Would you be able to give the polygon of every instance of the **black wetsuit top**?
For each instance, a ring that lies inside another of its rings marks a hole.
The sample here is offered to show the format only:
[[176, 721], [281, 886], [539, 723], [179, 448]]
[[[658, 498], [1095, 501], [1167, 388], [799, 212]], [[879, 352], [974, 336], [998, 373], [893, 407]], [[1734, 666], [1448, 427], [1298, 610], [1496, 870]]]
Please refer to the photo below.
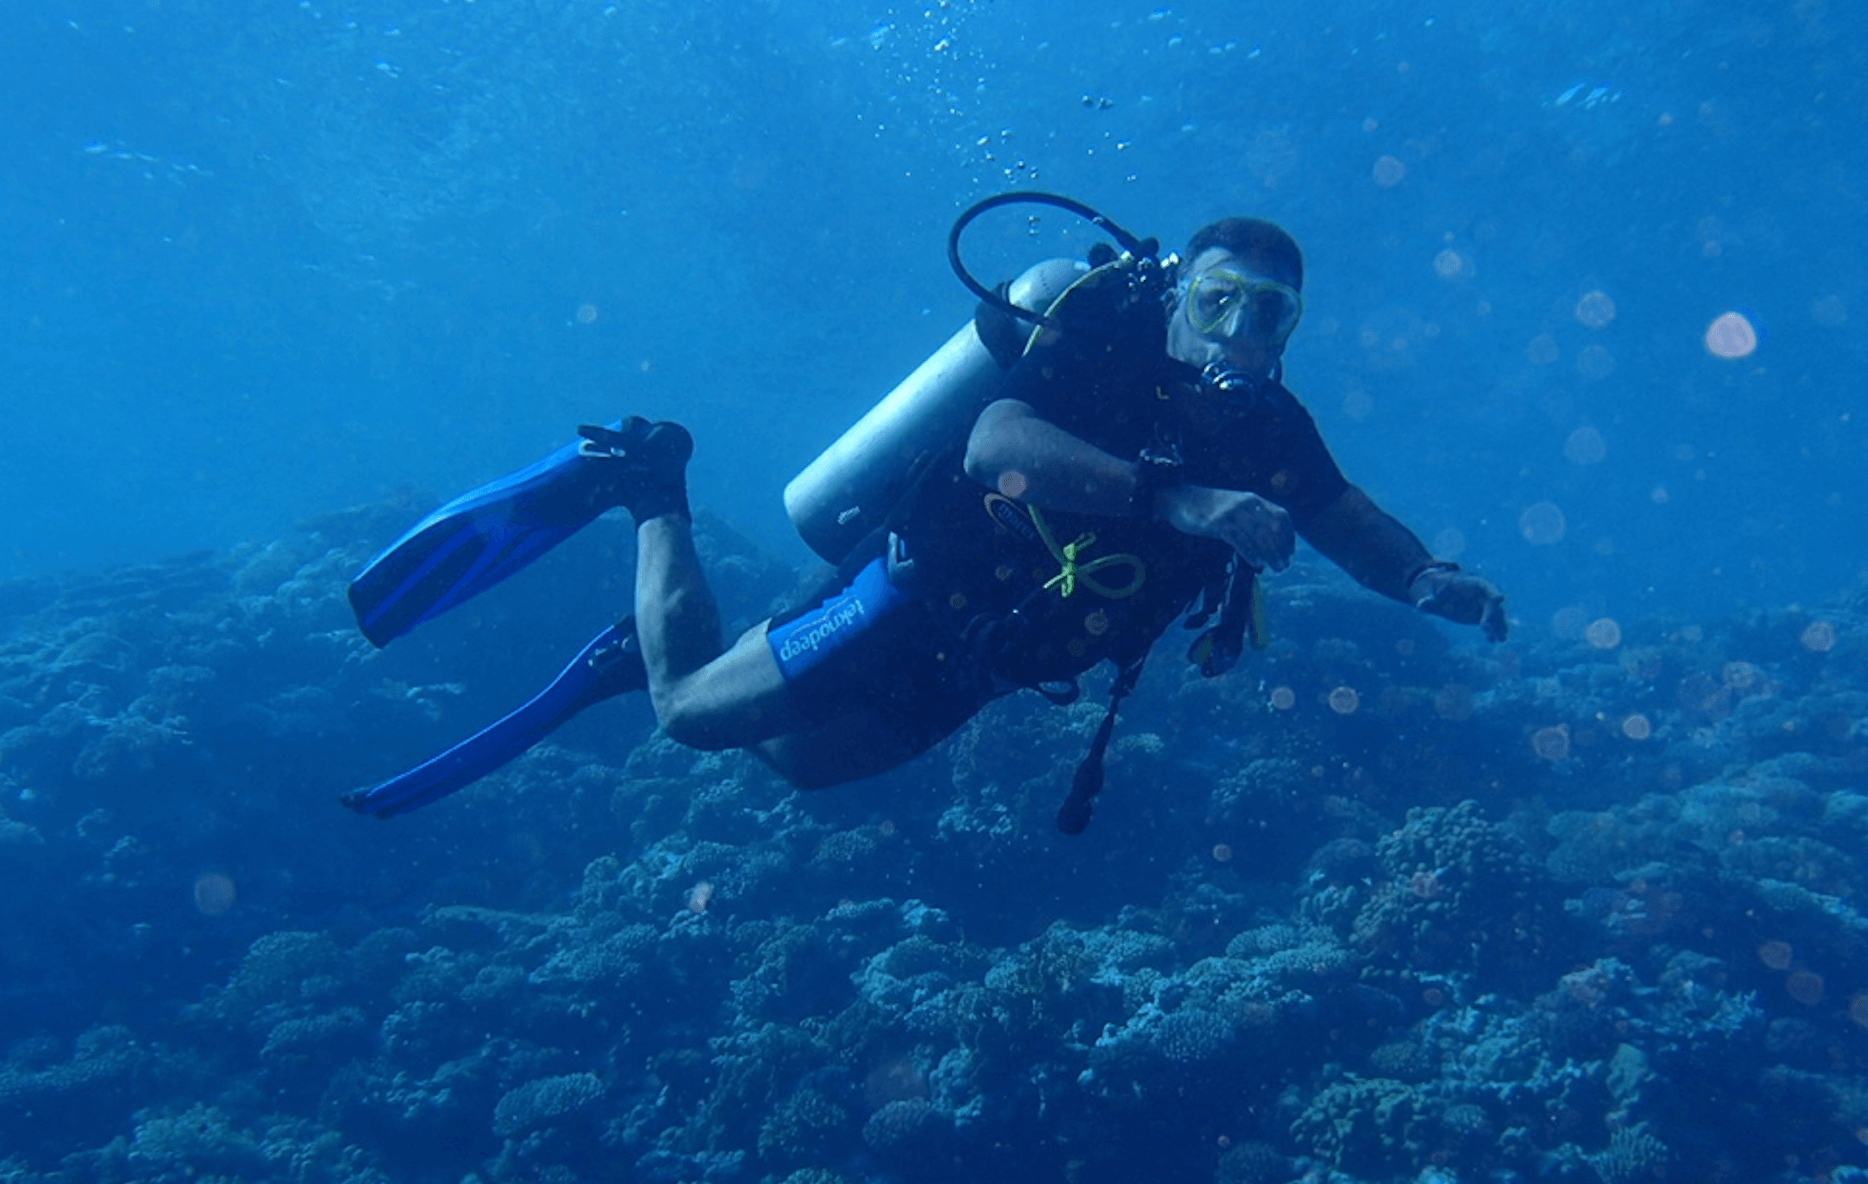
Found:
[[[1041, 510], [1039, 514], [1057, 548], [1093, 534], [1076, 558], [1081, 565], [1109, 556], [1132, 556], [1141, 566], [1141, 587], [1125, 598], [1099, 594], [1081, 579], [1068, 597], [1057, 578], [1065, 565], [1038, 534], [1029, 508], [987, 489], [965, 474], [958, 454], [938, 461], [907, 495], [891, 523], [912, 565], [909, 586], [952, 634], [967, 639], [975, 659], [1002, 680], [1022, 685], [1069, 681], [1106, 658], [1124, 665], [1140, 657], [1204, 589], [1222, 579], [1233, 552], [1224, 542], [1187, 535], [1158, 520]], [[1165, 321], [1158, 302], [1140, 315], [1096, 322], [1094, 331], [1058, 332], [1020, 358], [994, 397], [1022, 400], [1050, 423], [1117, 457], [1172, 456], [1180, 463], [1165, 479], [1255, 493], [1287, 510], [1300, 530], [1307, 516], [1332, 502], [1348, 486], [1306, 410], [1283, 385], [1270, 381], [1229, 413], [1223, 432], [1193, 430], [1186, 411], [1200, 375], [1165, 353]], [[1131, 583], [1135, 565], [1122, 558], [1093, 574], [1108, 590]]]

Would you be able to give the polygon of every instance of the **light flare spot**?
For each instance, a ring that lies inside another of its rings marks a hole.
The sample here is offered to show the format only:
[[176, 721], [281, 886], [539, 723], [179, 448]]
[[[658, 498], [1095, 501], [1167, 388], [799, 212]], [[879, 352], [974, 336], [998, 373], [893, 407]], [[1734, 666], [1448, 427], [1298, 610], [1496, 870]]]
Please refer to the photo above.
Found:
[[1756, 330], [1745, 316], [1736, 312], [1727, 312], [1714, 319], [1706, 331], [1704, 339], [1707, 350], [1715, 356], [1726, 360], [1738, 360], [1749, 356], [1757, 349], [1758, 341]]

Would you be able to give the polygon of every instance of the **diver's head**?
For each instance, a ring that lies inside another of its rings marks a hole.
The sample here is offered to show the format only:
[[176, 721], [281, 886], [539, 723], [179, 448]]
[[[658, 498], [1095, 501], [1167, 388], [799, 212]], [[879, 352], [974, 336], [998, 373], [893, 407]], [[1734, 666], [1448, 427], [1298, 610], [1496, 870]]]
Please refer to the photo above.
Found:
[[1203, 368], [1215, 363], [1256, 376], [1271, 375], [1301, 314], [1302, 256], [1297, 244], [1282, 228], [1264, 220], [1235, 217], [1215, 222], [1199, 230], [1190, 241], [1179, 272], [1175, 305], [1169, 328], [1169, 351], [1178, 360]]

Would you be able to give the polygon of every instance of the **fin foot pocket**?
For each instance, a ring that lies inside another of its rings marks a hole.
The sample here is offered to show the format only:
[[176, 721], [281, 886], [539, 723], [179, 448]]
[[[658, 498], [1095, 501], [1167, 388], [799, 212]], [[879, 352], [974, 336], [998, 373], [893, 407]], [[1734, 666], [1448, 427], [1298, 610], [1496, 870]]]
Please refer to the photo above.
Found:
[[413, 811], [459, 790], [513, 761], [590, 705], [628, 692], [647, 688], [647, 677], [631, 617], [594, 637], [548, 686], [518, 709], [434, 758], [378, 785], [344, 794], [340, 800], [350, 809], [382, 819]]

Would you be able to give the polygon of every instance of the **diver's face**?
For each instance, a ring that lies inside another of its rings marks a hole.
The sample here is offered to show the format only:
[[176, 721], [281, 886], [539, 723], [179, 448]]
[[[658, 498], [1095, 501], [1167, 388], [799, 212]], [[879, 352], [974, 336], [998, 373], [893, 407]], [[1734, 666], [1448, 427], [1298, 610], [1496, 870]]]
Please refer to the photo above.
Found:
[[1174, 358], [1202, 369], [1215, 362], [1257, 376], [1267, 375], [1276, 364], [1302, 307], [1295, 291], [1224, 248], [1214, 247], [1201, 252], [1181, 272], [1175, 308], [1169, 324], [1168, 349]]

